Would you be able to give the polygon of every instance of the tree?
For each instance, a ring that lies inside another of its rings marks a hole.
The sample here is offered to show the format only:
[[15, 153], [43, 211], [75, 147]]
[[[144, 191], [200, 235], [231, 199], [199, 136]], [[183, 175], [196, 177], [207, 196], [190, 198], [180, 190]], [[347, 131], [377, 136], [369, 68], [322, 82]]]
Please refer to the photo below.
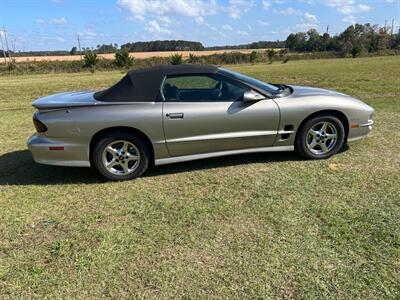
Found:
[[307, 31], [306, 51], [310, 51], [310, 52], [323, 50], [321, 48], [321, 38], [318, 32], [314, 29], [311, 29]]
[[71, 51], [70, 49], [70, 55], [77, 55], [77, 51], [78, 53], [77, 48], [78, 47], [73, 46], [75, 47], [72, 47]]
[[324, 33], [321, 38], [320, 40], [321, 46], [321, 51], [329, 51], [333, 50], [333, 46], [332, 39], [329, 34], [330, 33]]
[[256, 61], [258, 56], [257, 52], [253, 50], [250, 54], [250, 62], [252, 62], [252, 63]]
[[295, 48], [295, 34], [291, 33], [287, 38], [285, 44], [285, 48], [287, 48], [291, 50], [294, 50]]
[[302, 32], [299, 32], [295, 34], [293, 38], [294, 40], [293, 49], [289, 49], [291, 50], [300, 51], [305, 51], [306, 49], [306, 40], [307, 36], [306, 33]]
[[191, 53], [189, 53], [188, 63], [193, 64], [198, 63], [200, 61], [199, 57]]
[[89, 50], [84, 53], [84, 67], [87, 68], [91, 68], [93, 71], [98, 61], [97, 54], [90, 50]]
[[104, 44], [102, 45], [97, 45], [96, 50], [97, 53], [112, 53], [116, 52], [117, 48], [115, 45], [111, 44], [107, 45], [108, 44]]
[[363, 48], [361, 44], [356, 44], [353, 46], [352, 53], [352, 57], [354, 58], [358, 57], [362, 54], [363, 50]]
[[116, 52], [115, 55], [115, 64], [119, 67], [123, 67], [128, 69], [128, 68], [132, 67], [132, 66], [134, 62], [134, 58], [130, 56], [128, 50], [125, 48], [123, 48], [123, 49]]
[[389, 45], [389, 38], [390, 38], [387, 32], [386, 28], [381, 28], [378, 30], [377, 39], [377, 50], [379, 51], [386, 50]]
[[274, 58], [276, 54], [274, 50], [273, 49], [269, 49], [267, 52], [268, 59], [270, 64], [272, 64], [274, 60]]
[[182, 54], [177, 53], [170, 55], [170, 62], [173, 66], [174, 65], [182, 64], [183, 60], [182, 58]]
[[355, 29], [353, 25], [351, 25], [343, 32], [339, 35], [339, 42], [340, 52], [341, 52], [344, 57], [352, 51], [355, 38]]

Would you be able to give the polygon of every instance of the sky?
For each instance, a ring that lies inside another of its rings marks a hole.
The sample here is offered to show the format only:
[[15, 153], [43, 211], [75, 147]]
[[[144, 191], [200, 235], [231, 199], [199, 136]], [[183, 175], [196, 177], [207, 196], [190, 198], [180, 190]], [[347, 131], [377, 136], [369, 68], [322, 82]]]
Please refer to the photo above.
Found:
[[[0, 0], [0, 26], [4, 25], [8, 39], [9, 47], [20, 51], [43, 50], [68, 50], [77, 45], [77, 36], [79, 35], [82, 47], [95, 47], [99, 44], [117, 43], [119, 45], [129, 42], [171, 39], [181, 39], [201, 42], [204, 46], [233, 45], [262, 40], [285, 40], [288, 34], [315, 28], [320, 32], [325, 32], [329, 25], [329, 34], [335, 34], [342, 31], [350, 25], [356, 23], [367, 23], [384, 25], [386, 19], [388, 26], [395, 19], [395, 29], [397, 33], [400, 22], [400, 0], [228, 0]], [[4, 37], [3, 28], [0, 33]]]

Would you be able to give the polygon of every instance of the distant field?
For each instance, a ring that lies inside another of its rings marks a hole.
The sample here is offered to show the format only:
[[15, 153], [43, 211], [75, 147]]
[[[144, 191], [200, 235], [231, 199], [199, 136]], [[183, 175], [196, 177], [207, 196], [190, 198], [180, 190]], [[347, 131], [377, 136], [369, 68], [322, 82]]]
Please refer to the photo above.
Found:
[[[249, 53], [253, 51], [265, 51], [266, 49], [229, 49], [225, 50], [221, 50], [201, 51], [169, 51], [147, 52], [131, 52], [130, 55], [135, 58], [140, 59], [154, 57], [168, 57], [175, 53], [180, 53], [183, 57], [187, 57], [192, 54], [199, 56], [205, 56], [215, 54], [220, 54], [226, 52], [236, 52]], [[49, 61], [80, 60], [82, 56], [78, 55], [68, 56], [40, 56], [18, 57], [15, 58], [16, 62], [39, 61]], [[116, 54], [100, 54], [97, 56], [108, 59], [114, 59]], [[0, 59], [0, 63], [4, 63], [4, 60]]]
[[33, 131], [31, 100], [48, 94], [63, 91], [104, 88], [119, 80], [125, 73], [115, 72], [5, 76], [0, 78], [0, 245], [0, 299], [71, 299], [136, 299], [185, 298], [260, 299], [400, 299], [400, 56], [394, 57], [290, 61], [286, 63], [224, 66], [266, 81], [306, 85], [335, 89], [361, 99], [376, 109], [375, 128], [367, 139], [350, 145], [349, 149], [328, 160], [305, 161], [290, 153], [271, 153], [226, 157], [152, 168], [145, 176], [134, 181], [117, 183], [104, 182], [90, 169], [52, 167], [35, 164], [26, 148], [26, 140]]

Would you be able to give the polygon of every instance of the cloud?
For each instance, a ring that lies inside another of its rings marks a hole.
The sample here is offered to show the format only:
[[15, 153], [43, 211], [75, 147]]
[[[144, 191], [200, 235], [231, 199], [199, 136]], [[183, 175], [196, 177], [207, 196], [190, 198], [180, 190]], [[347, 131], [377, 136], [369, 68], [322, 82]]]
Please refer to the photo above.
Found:
[[214, 31], [217, 31], [218, 29], [218, 28], [214, 26], [207, 23], [203, 24], [210, 29]]
[[316, 16], [308, 12], [305, 12], [301, 20], [301, 23], [300, 23], [294, 26], [297, 28], [303, 30], [307, 30], [311, 28], [316, 28], [318, 27], [317, 22], [318, 24], [318, 20]]
[[270, 23], [265, 21], [259, 20], [257, 20], [257, 23], [260, 25], [265, 26], [269, 26], [270, 24]]
[[151, 33], [156, 34], [171, 34], [171, 31], [168, 29], [164, 27], [160, 26], [156, 20], [155, 20], [148, 22], [145, 28], [145, 30]]
[[205, 21], [203, 16], [196, 16], [195, 18], [195, 22], [198, 24], [203, 24]]
[[300, 23], [294, 26], [297, 28], [303, 30], [307, 30], [313, 28], [317, 28], [317, 24], [313, 23], [307, 23], [301, 22], [303, 23]]
[[96, 30], [92, 28], [88, 28], [82, 31], [79, 31], [78, 34], [79, 36], [85, 39], [92, 40], [98, 37], [104, 36], [102, 35], [104, 34], [100, 34], [95, 31]]
[[159, 16], [170, 15], [177, 15], [181, 16], [194, 17], [197, 23], [203, 23], [205, 16], [213, 15], [218, 12], [219, 6], [215, 0], [118, 0], [117, 5], [121, 10], [126, 11], [132, 16], [130, 17], [144, 21], [147, 14], [148, 15]]
[[299, 10], [295, 9], [291, 7], [288, 7], [288, 8], [280, 10], [274, 9], [273, 8], [273, 13], [280, 14], [282, 14], [286, 16], [293, 15], [302, 15], [302, 12]]
[[325, 0], [324, 3], [325, 4], [332, 7], [339, 7], [341, 6], [354, 4], [354, 0]]
[[228, 13], [231, 18], [236, 19], [240, 19], [240, 18], [242, 14], [247, 12], [253, 5], [254, 4], [252, 0], [229, 0], [229, 4], [227, 8]]
[[347, 16], [343, 18], [342, 17], [342, 21], [346, 23], [355, 24], [356, 22], [356, 20], [354, 16], [350, 15], [348, 16]]
[[308, 12], [307, 11], [304, 15], [305, 19], [309, 22], [317, 22], [317, 17], [315, 15], [311, 14]]
[[35, 20], [35, 23], [37, 24], [41, 24], [58, 25], [65, 25], [67, 24], [67, 20], [63, 17], [59, 18], [54, 18], [49, 20], [39, 19]]
[[237, 30], [236, 33], [241, 36], [247, 36], [248, 34], [248, 32], [240, 30]]
[[268, 10], [270, 8], [271, 4], [272, 3], [268, 0], [263, 0], [262, 3], [263, 8], [266, 10]]
[[63, 17], [59, 18], [54, 18], [48, 21], [48, 24], [55, 25], [66, 25], [67, 23], [66, 19]]
[[368, 12], [371, 10], [371, 6], [370, 6], [366, 4], [356, 4], [354, 0], [325, 0], [323, 3], [331, 7], [334, 7], [338, 12], [342, 14], [346, 14], [351, 15], [349, 14]]
[[161, 24], [162, 22], [163, 26], [167, 26], [167, 27], [173, 23], [173, 20], [168, 16], [157, 16], [157, 18], [160, 22]]
[[226, 24], [222, 26], [222, 29], [226, 31], [230, 30], [228, 31], [231, 31], [233, 28], [229, 25]]
[[60, 42], [64, 43], [66, 40], [64, 38], [60, 37], [57, 36], [56, 39], [59, 43]]
[[337, 11], [342, 14], [351, 14], [358, 13], [367, 12], [371, 10], [371, 7], [365, 4], [359, 4], [357, 5], [348, 5], [337, 7]]

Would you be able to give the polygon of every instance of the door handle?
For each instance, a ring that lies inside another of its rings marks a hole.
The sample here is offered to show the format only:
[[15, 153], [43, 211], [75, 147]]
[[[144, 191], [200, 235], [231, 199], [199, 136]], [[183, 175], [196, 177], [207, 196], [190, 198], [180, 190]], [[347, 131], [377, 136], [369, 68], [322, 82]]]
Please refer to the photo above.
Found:
[[184, 115], [183, 113], [167, 113], [166, 116], [170, 119], [183, 119]]

